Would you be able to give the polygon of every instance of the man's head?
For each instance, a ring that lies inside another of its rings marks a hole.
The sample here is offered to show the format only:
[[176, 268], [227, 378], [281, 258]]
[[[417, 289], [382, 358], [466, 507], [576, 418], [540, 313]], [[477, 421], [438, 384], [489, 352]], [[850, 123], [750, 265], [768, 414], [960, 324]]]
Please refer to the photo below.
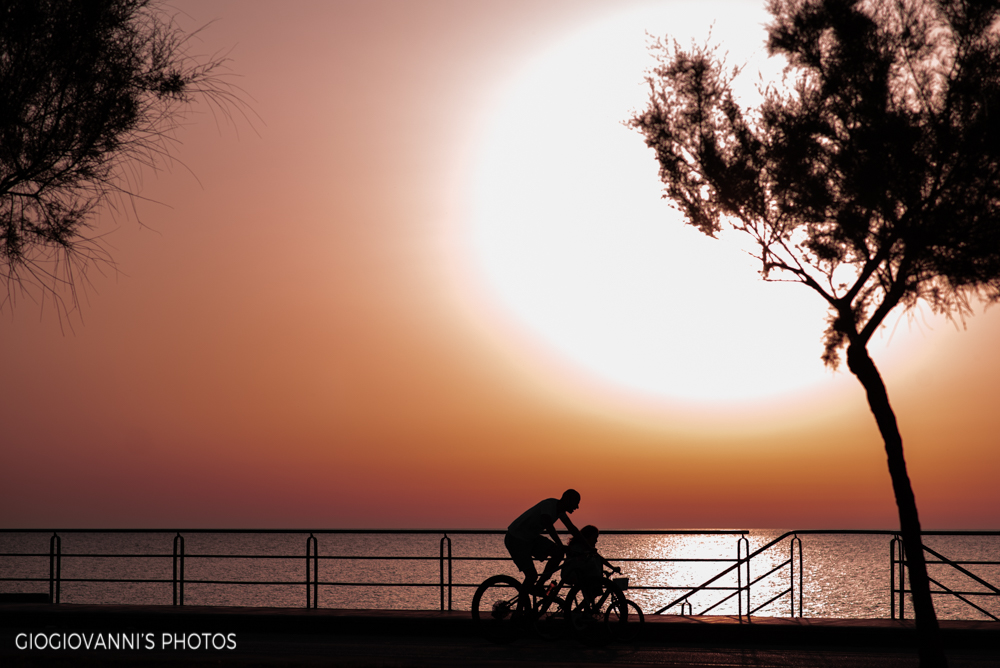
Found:
[[562, 495], [559, 501], [559, 507], [563, 512], [572, 513], [579, 507], [581, 496], [575, 489], [567, 489]]

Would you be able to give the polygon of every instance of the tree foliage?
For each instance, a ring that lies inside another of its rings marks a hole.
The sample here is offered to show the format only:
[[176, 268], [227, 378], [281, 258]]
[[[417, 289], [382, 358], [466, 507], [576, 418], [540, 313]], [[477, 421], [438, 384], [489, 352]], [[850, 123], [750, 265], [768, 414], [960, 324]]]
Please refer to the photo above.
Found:
[[944, 665], [925, 563], [917, 506], [906, 468], [902, 440], [884, 384], [866, 346], [891, 311], [926, 303], [937, 312], [964, 319], [974, 301], [1000, 301], [1000, 0], [771, 0], [767, 44], [769, 55], [787, 63], [784, 80], [763, 89], [759, 106], [743, 109], [733, 92], [736, 73], [727, 70], [712, 48], [658, 43], [659, 61], [649, 76], [650, 104], [630, 120], [656, 154], [666, 194], [691, 224], [712, 237], [727, 226], [751, 236], [764, 280], [799, 282], [817, 292], [830, 307], [822, 360], [835, 367], [845, 349], [848, 367], [861, 382], [884, 441], [911, 581], [923, 665]]
[[190, 39], [154, 0], [13, 0], [0, 7], [0, 278], [9, 288], [32, 286], [54, 291], [63, 284], [73, 286], [75, 276], [93, 262], [110, 260], [94, 232], [94, 211], [112, 195], [131, 196], [135, 173], [142, 165], [156, 167], [168, 158], [172, 133], [195, 98], [205, 97], [225, 111], [230, 103], [240, 101], [216, 75], [225, 58], [196, 58], [187, 53]]
[[660, 61], [650, 77], [650, 106], [630, 121], [656, 152], [666, 192], [693, 225], [712, 236], [728, 224], [754, 238], [765, 279], [800, 281], [823, 296], [831, 310], [823, 360], [836, 367], [839, 351], [852, 342], [865, 345], [893, 308], [925, 301], [936, 311], [963, 317], [973, 297], [993, 302], [1000, 297], [1000, 73], [996, 2], [929, 1], [893, 2], [797, 2], [781, 0], [769, 4], [774, 20], [768, 29], [768, 53], [787, 60], [786, 85], [765, 89], [763, 101], [756, 109], [741, 109], [732, 92], [733, 77], [710, 49], [660, 45]]

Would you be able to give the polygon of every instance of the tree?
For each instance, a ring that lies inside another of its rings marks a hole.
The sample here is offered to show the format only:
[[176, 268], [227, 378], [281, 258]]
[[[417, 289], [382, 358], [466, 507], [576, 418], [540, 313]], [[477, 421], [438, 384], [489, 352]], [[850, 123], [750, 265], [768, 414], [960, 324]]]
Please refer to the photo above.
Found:
[[930, 592], [916, 502], [908, 476], [900, 432], [882, 379], [866, 347], [893, 309], [909, 310], [921, 302], [952, 318], [965, 319], [974, 303], [1000, 301], [1000, 3], [965, 0], [771, 0], [767, 45], [769, 56], [786, 59], [785, 81], [762, 88], [760, 104], [741, 109], [732, 90], [735, 76], [710, 47], [657, 43], [658, 62], [649, 75], [649, 105], [629, 120], [656, 153], [665, 194], [686, 217], [686, 222], [713, 237], [726, 226], [751, 237], [764, 280], [798, 282], [820, 295], [830, 307], [822, 360], [835, 368], [845, 348], [847, 365], [863, 386], [885, 445], [912, 590], [922, 665], [944, 665]]
[[191, 35], [184, 33], [154, 0], [12, 0], [0, 7], [0, 281], [6, 284], [8, 301], [20, 290], [38, 289], [57, 298], [61, 289], [75, 290], [75, 281], [92, 263], [111, 261], [94, 230], [93, 218], [97, 208], [111, 197], [130, 198], [134, 194], [128, 185], [142, 166], [158, 167], [168, 158], [172, 134], [195, 98], [206, 98], [224, 112], [240, 101], [216, 74], [226, 58], [193, 58], [186, 51]]

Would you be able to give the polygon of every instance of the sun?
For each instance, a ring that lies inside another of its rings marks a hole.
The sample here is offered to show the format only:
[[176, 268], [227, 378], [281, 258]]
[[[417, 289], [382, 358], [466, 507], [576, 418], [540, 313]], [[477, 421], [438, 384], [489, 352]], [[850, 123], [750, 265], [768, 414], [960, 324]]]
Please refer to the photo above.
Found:
[[647, 35], [671, 35], [683, 44], [712, 37], [732, 64], [763, 60], [765, 10], [745, 2], [678, 2], [645, 6], [584, 27], [533, 59], [508, 92], [504, 103], [494, 111], [475, 177], [474, 214], [467, 234], [479, 273], [505, 314], [551, 353], [611, 385], [661, 397], [703, 401], [759, 399], [798, 391], [831, 378], [819, 359], [826, 308], [812, 292], [798, 285], [766, 283], [760, 279], [758, 264], [731, 238], [709, 239], [690, 226], [663, 200], [654, 154], [623, 122], [645, 103], [644, 71], [651, 63]]

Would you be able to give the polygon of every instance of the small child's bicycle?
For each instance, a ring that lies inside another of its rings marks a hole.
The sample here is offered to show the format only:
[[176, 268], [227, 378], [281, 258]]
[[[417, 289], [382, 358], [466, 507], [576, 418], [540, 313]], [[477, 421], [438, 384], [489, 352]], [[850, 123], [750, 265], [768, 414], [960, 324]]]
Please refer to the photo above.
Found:
[[625, 594], [629, 584], [629, 577], [612, 577], [615, 572], [605, 568], [601, 579], [573, 586], [566, 597], [566, 615], [573, 631], [581, 641], [587, 644], [603, 644], [611, 640], [630, 642], [636, 640], [641, 632], [645, 620], [641, 609], [635, 602], [628, 599]]

